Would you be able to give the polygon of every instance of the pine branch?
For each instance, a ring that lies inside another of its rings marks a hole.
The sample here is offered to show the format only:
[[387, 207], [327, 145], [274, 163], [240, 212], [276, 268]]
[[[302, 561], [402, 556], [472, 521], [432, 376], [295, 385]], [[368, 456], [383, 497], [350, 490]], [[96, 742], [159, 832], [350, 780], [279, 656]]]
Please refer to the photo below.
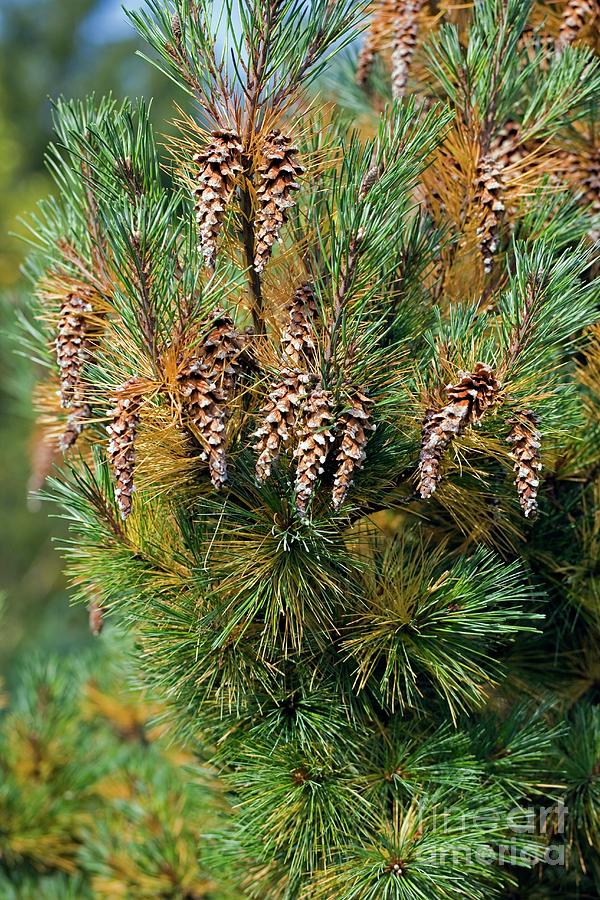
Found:
[[152, 291], [152, 276], [150, 260], [149, 256], [143, 245], [143, 235], [137, 230], [131, 237], [131, 244], [139, 294], [139, 323], [149, 357], [156, 362], [158, 350], [156, 343], [156, 319], [153, 306]]
[[249, 186], [245, 185], [240, 191], [240, 202], [242, 222], [242, 239], [244, 250], [248, 282], [252, 298], [251, 312], [255, 331], [259, 335], [265, 333], [266, 325], [263, 314], [263, 299], [261, 277], [255, 268], [256, 238], [254, 222], [254, 206]]
[[360, 229], [350, 237], [347, 258], [342, 268], [339, 281], [334, 294], [334, 300], [332, 320], [329, 331], [329, 335], [324, 358], [327, 371], [333, 362], [333, 358], [336, 351], [338, 336], [343, 320], [345, 298], [352, 285], [355, 273], [361, 243], [364, 237]]
[[[234, 808], [209, 826], [217, 872], [243, 871], [241, 890], [250, 897], [420, 898], [529, 895], [533, 865], [538, 893], [590, 892], [600, 836], [593, 810], [596, 728], [589, 716], [597, 671], [600, 435], [597, 344], [585, 331], [598, 322], [594, 206], [598, 64], [584, 44], [594, 33], [576, 20], [572, 46], [552, 50], [560, 16], [529, 0], [480, 2], [461, 10], [435, 5], [379, 3], [360, 73], [369, 90], [354, 84], [353, 57], [333, 70], [331, 59], [355, 41], [365, 8], [358, 0], [246, 0], [217, 8], [208, 0], [151, 0], [130, 16], [158, 58], [156, 64], [198, 104], [193, 117], [181, 110], [172, 177], [165, 179], [144, 103], [57, 103], [58, 143], [48, 156], [59, 198], [44, 202], [30, 227], [36, 300], [20, 348], [43, 362], [45, 380], [36, 393], [47, 448], [78, 436], [80, 455], [52, 483], [72, 528], [64, 548], [77, 597], [90, 609], [92, 629], [111, 635], [110, 617], [134, 630], [142, 674], [173, 711], [160, 716], [170, 736], [201, 737], [209, 757], [224, 775]], [[157, 808], [151, 850], [146, 853], [145, 828], [119, 793], [120, 845], [107, 821], [95, 822], [75, 857], [101, 893], [216, 896], [221, 889], [198, 878], [196, 835], [187, 835], [195, 807], [165, 791], [160, 781], [148, 789]], [[549, 805], [563, 783], [581, 820], [567, 836], [586, 872], [537, 866], [553, 836], [512, 830], [506, 824], [534, 801]], [[17, 856], [18, 807], [7, 798], [6, 846]], [[43, 771], [45, 742], [37, 736], [28, 750], [33, 782]], [[414, 97], [390, 101], [389, 56], [394, 50], [395, 94], [406, 93], [409, 64]], [[498, 865], [498, 845], [515, 851], [518, 865]], [[424, 64], [415, 29], [430, 26]], [[308, 93], [323, 73], [321, 112]], [[127, 719], [127, 733], [146, 741], [150, 732]], [[562, 735], [580, 746], [568, 767]], [[34, 882], [40, 851], [17, 886]], [[381, 32], [396, 17], [396, 43]]]
[[507, 358], [505, 363], [506, 369], [510, 371], [517, 361], [520, 354], [526, 347], [527, 342], [531, 337], [535, 322], [535, 316], [544, 298], [544, 276], [542, 272], [529, 274], [525, 290], [526, 292], [520, 319], [515, 325], [514, 332], [509, 344]]

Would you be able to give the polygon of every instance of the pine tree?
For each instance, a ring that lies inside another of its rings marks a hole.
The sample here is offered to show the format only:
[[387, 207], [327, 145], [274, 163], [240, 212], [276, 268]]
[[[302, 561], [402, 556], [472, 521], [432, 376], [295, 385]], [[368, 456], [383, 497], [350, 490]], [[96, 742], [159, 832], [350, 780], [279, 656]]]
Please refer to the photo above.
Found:
[[[477, 0], [473, 6], [376, 2], [368, 13], [360, 2], [251, 0], [219, 11], [207, 0], [149, 0], [129, 17], [151, 47], [151, 60], [187, 95], [164, 179], [146, 106], [112, 100], [56, 103], [57, 143], [49, 154], [60, 192], [33, 221], [35, 310], [25, 336], [51, 373], [38, 398], [51, 436], [69, 428], [59, 395], [86, 398], [85, 426], [50, 491], [73, 523], [66, 555], [77, 598], [132, 629], [145, 682], [168, 706], [172, 734], [197, 739], [230, 794], [232, 813], [214, 832], [218, 855], [235, 874], [240, 896], [308, 900], [593, 896], [600, 891], [600, 754], [598, 712], [600, 493], [600, 336], [597, 277], [598, 191], [595, 112], [600, 94], [595, 11], [533, 0]], [[75, 300], [94, 298], [65, 324]]]
[[213, 773], [202, 769], [190, 747], [169, 744], [166, 726], [153, 723], [161, 709], [141, 691], [122, 687], [132, 674], [123, 662], [123, 644], [111, 633], [112, 648], [88, 654], [76, 662], [35, 659], [19, 665], [19, 689], [9, 692], [0, 724], [0, 757], [2, 761], [0, 895], [7, 900], [33, 900], [37, 898], [85, 900], [96, 897], [183, 897], [228, 900], [236, 895], [212, 858], [209, 834], [227, 807]]

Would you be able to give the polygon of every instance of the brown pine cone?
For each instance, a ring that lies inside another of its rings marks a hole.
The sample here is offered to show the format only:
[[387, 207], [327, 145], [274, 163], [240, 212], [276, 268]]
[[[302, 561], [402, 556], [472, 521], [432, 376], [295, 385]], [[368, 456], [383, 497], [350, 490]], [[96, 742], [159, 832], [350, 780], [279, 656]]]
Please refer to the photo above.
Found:
[[539, 421], [532, 410], [520, 412], [510, 421], [511, 429], [506, 441], [512, 446], [511, 456], [514, 461], [514, 470], [516, 474], [515, 484], [520, 503], [526, 518], [535, 518], [538, 510], [537, 498], [540, 481], [539, 474], [542, 468], [540, 448], [541, 448], [541, 434], [537, 427]]
[[207, 460], [212, 483], [218, 489], [222, 488], [227, 480], [226, 435], [226, 410], [227, 396], [222, 387], [217, 384], [215, 371], [211, 372], [202, 359], [193, 359], [184, 366], [177, 377], [186, 412], [191, 428], [196, 434], [204, 448], [202, 458]]
[[317, 317], [317, 309], [314, 288], [308, 281], [297, 287], [289, 307], [289, 321], [282, 335], [283, 355], [284, 363], [292, 367], [300, 367], [314, 354], [315, 348], [313, 325]]
[[363, 42], [360, 49], [357, 61], [356, 76], [355, 76], [357, 85], [364, 87], [372, 70], [379, 45], [380, 31], [377, 20], [374, 18], [365, 34]]
[[[574, 191], [583, 193], [582, 201], [589, 205], [590, 211], [594, 217], [600, 217], [600, 148], [592, 147], [588, 152], [576, 153], [565, 151], [560, 151], [555, 154], [555, 161], [554, 176], [569, 183]], [[590, 236], [596, 241], [600, 238], [598, 227], [594, 226]]]
[[33, 439], [29, 456], [29, 477], [27, 486], [28, 506], [33, 510], [41, 509], [41, 502], [35, 495], [43, 489], [57, 459], [57, 449], [53, 437], [38, 425], [33, 432]]
[[65, 429], [60, 439], [59, 446], [61, 451], [65, 452], [71, 448], [75, 443], [92, 415], [92, 408], [88, 403], [82, 402], [80, 406], [76, 406], [73, 411], [68, 417]]
[[134, 487], [134, 474], [136, 458], [135, 443], [140, 416], [141, 396], [134, 390], [138, 379], [131, 379], [117, 390], [115, 400], [116, 405], [112, 413], [112, 422], [106, 429], [110, 437], [108, 445], [108, 457], [116, 484], [115, 497], [123, 519], [127, 518], [131, 512]]
[[242, 358], [247, 346], [248, 340], [247, 335], [240, 333], [237, 329], [232, 318], [222, 310], [218, 309], [213, 312], [210, 331], [202, 343], [200, 355], [205, 365], [218, 385], [224, 392], [228, 400], [231, 399], [242, 365]]
[[206, 263], [209, 267], [214, 268], [216, 257], [218, 236], [221, 228], [226, 208], [231, 200], [237, 178], [243, 169], [241, 160], [243, 149], [238, 135], [231, 131], [224, 130], [212, 132], [210, 143], [200, 152], [192, 157], [199, 167], [198, 184], [194, 191], [196, 216], [200, 233], [200, 243]]
[[62, 408], [72, 408], [81, 395], [81, 370], [84, 364], [91, 359], [90, 344], [90, 316], [93, 312], [93, 307], [88, 298], [71, 292], [62, 304], [58, 326], [58, 331], [55, 343], [57, 360], [60, 372], [60, 395]]
[[556, 47], [560, 50], [574, 42], [578, 37], [583, 28], [595, 18], [600, 13], [600, 6], [596, 0], [570, 0], [566, 4], [563, 11], [559, 31], [559, 36]]
[[477, 362], [472, 373], [460, 372], [461, 379], [456, 385], [449, 385], [445, 388], [449, 403], [438, 411], [430, 410], [426, 413], [422, 426], [422, 446], [419, 465], [420, 480], [418, 486], [418, 491], [423, 499], [430, 498], [435, 491], [440, 477], [440, 469], [443, 456], [455, 437], [462, 433], [467, 425], [477, 424], [486, 412], [496, 401], [500, 386], [491, 367]]
[[559, 150], [553, 156], [553, 175], [571, 180], [578, 185], [583, 176], [581, 169], [581, 158], [579, 154], [563, 150]]
[[322, 472], [334, 437], [331, 393], [324, 390], [320, 384], [313, 390], [304, 407], [302, 427], [298, 445], [294, 454], [297, 463], [296, 484], [296, 506], [300, 515], [304, 516], [316, 486], [317, 479]]
[[383, 164], [374, 163], [367, 171], [362, 179], [359, 191], [359, 195], [360, 199], [365, 199], [380, 179], [384, 171], [384, 167]]
[[296, 180], [305, 170], [296, 160], [298, 150], [292, 143], [291, 139], [278, 130], [273, 130], [267, 136], [262, 147], [263, 162], [257, 168], [261, 180], [256, 191], [258, 205], [255, 222], [256, 242], [254, 268], [259, 273], [263, 271], [287, 218], [287, 210], [295, 205], [291, 194], [300, 187]]
[[393, 18], [396, 4], [396, 0], [377, 0], [373, 5], [371, 20], [368, 30], [365, 32], [363, 41], [357, 61], [356, 82], [360, 87], [366, 84], [374, 63], [376, 55], [382, 51], [386, 45], [390, 22]]
[[578, 153], [566, 151], [558, 151], [554, 157], [555, 163], [554, 174], [567, 180], [572, 184], [574, 189], [585, 189], [585, 199], [590, 205], [594, 211], [598, 211], [598, 207], [600, 203], [600, 148], [593, 147], [589, 151]]
[[[550, 67], [555, 51], [557, 41], [549, 34], [542, 34], [534, 23], [531, 23], [526, 25], [518, 42], [516, 50], [520, 53], [524, 52], [529, 62], [535, 62], [541, 72], [547, 73]], [[540, 51], [543, 53], [542, 58], [539, 57]]]
[[341, 507], [354, 480], [355, 474], [362, 469], [366, 456], [366, 447], [370, 432], [375, 431], [375, 426], [372, 422], [371, 417], [372, 402], [362, 391], [358, 391], [352, 396], [350, 408], [342, 414], [338, 423], [338, 432], [342, 432], [342, 442], [336, 457], [338, 465], [334, 478], [333, 495], [333, 507], [337, 510]]
[[494, 256], [499, 246], [500, 228], [505, 207], [502, 198], [502, 192], [504, 185], [502, 173], [503, 167], [500, 160], [488, 155], [482, 157], [479, 161], [476, 176], [476, 200], [482, 211], [480, 226], [476, 229], [485, 272], [491, 272], [494, 260]]
[[258, 454], [256, 466], [256, 476], [259, 483], [264, 483], [271, 474], [272, 466], [280, 456], [282, 445], [289, 445], [295, 429], [298, 412], [307, 394], [307, 386], [311, 378], [307, 374], [291, 370], [284, 370], [280, 379], [271, 386], [267, 400], [261, 411], [261, 423], [254, 436], [256, 438], [255, 449]]
[[566, 183], [575, 192], [580, 192], [586, 175], [586, 168], [584, 158], [582, 154], [566, 150], [558, 150], [553, 156], [553, 170], [550, 176], [551, 181], [562, 186]]
[[88, 607], [88, 616], [89, 628], [92, 635], [96, 637], [100, 635], [104, 627], [104, 610], [101, 604], [98, 601], [92, 600]]
[[405, 93], [408, 81], [409, 72], [417, 42], [419, 22], [419, 16], [424, 0], [396, 0], [396, 8], [394, 18], [394, 27], [392, 61], [392, 94], [395, 99], [402, 99]]
[[527, 148], [520, 141], [520, 128], [518, 123], [513, 121], [509, 121], [501, 128], [500, 128], [492, 140], [490, 146], [489, 156], [498, 164], [500, 171], [509, 166], [517, 164], [521, 162], [527, 154]]

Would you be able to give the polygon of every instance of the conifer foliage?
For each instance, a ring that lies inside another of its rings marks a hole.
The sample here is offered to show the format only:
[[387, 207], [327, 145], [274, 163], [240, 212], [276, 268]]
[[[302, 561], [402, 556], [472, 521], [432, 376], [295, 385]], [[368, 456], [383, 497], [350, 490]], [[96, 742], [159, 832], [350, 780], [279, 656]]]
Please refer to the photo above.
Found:
[[600, 890], [598, 667], [600, 632], [597, 577], [600, 519], [600, 344], [598, 339], [596, 117], [600, 86], [595, 5], [514, 0], [476, 0], [475, 4], [251, 0], [219, 6], [207, 0], [149, 0], [129, 17], [150, 47], [149, 59], [178, 86], [178, 118], [167, 161], [160, 161], [146, 105], [111, 100], [56, 103], [57, 143], [48, 154], [60, 196], [43, 204], [32, 225], [35, 311], [25, 330], [35, 356], [49, 363], [37, 401], [51, 441], [70, 427], [65, 400], [85, 412], [85, 426], [49, 488], [73, 523], [66, 558], [77, 596], [133, 630], [143, 678], [169, 706], [172, 731], [199, 741], [229, 792], [232, 813], [213, 832], [220, 856], [235, 872], [238, 895], [272, 900], [432, 900], [593, 895]]
[[112, 653], [89, 653], [75, 664], [52, 659], [21, 664], [18, 690], [9, 693], [6, 710], [0, 722], [2, 845], [0, 868], [0, 895], [7, 900], [33, 900], [40, 897], [61, 900], [89, 900], [96, 897], [211, 897], [215, 900], [232, 900], [237, 894], [225, 887], [227, 879], [219, 872], [222, 889], [217, 890], [210, 857], [209, 832], [227, 806], [213, 774], [201, 769], [189, 747], [169, 745], [165, 728], [150, 722], [161, 711], [146, 695], [123, 685], [130, 674], [113, 648]]

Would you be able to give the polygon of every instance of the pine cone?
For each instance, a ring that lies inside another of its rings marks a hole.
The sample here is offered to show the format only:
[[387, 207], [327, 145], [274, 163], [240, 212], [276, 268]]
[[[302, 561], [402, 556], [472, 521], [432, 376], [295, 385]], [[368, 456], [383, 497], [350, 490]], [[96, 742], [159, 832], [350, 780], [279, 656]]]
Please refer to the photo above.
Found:
[[343, 413], [338, 423], [338, 431], [342, 431], [342, 442], [336, 457], [338, 465], [334, 478], [333, 495], [333, 507], [337, 510], [341, 507], [353, 482], [355, 475], [362, 467], [366, 457], [366, 447], [368, 440], [368, 433], [375, 431], [375, 426], [371, 420], [372, 401], [361, 391], [357, 391], [351, 399], [351, 405], [349, 410]]
[[223, 391], [227, 399], [231, 399], [242, 365], [242, 357], [247, 347], [248, 340], [246, 336], [238, 331], [232, 318], [222, 310], [218, 309], [213, 312], [211, 329], [202, 343], [201, 356], [202, 360], [212, 377]]
[[297, 461], [296, 488], [296, 505], [300, 515], [304, 516], [316, 486], [316, 481], [321, 473], [330, 449], [330, 444], [334, 440], [332, 406], [332, 397], [330, 392], [323, 390], [322, 385], [318, 385], [307, 400], [303, 410], [303, 421], [299, 442], [294, 455]]
[[110, 437], [108, 445], [108, 457], [116, 483], [115, 496], [123, 519], [127, 518], [131, 512], [134, 487], [134, 474], [136, 457], [135, 444], [140, 415], [141, 396], [133, 391], [138, 379], [132, 379], [117, 389], [115, 400], [116, 406], [112, 412], [112, 422], [106, 429]]
[[542, 468], [540, 451], [541, 445], [541, 434], [537, 427], [538, 421], [532, 410], [518, 413], [510, 422], [511, 429], [506, 441], [512, 445], [511, 456], [514, 460], [515, 482], [520, 503], [526, 518], [535, 518], [538, 510], [537, 495], [540, 482], [539, 475]]
[[187, 363], [177, 377], [190, 424], [197, 434], [204, 448], [203, 459], [208, 460], [210, 474], [213, 485], [218, 489], [222, 488], [227, 479], [226, 440], [226, 408], [227, 396], [222, 387], [217, 384], [215, 373], [210, 371], [202, 359], [194, 359]]
[[235, 186], [236, 179], [243, 169], [241, 159], [243, 149], [238, 134], [225, 130], [212, 132], [210, 144], [192, 158], [199, 165], [198, 185], [194, 190], [196, 215], [200, 233], [200, 243], [208, 267], [214, 268], [217, 249], [217, 240], [222, 224], [226, 208], [231, 200]]
[[363, 177], [360, 187], [359, 194], [360, 199], [365, 199], [380, 179], [384, 171], [383, 165], [381, 164], [374, 163], [367, 171]]
[[582, 178], [581, 165], [581, 158], [579, 154], [563, 150], [558, 150], [553, 156], [553, 175], [573, 181], [577, 185]]
[[420, 478], [418, 490], [422, 499], [427, 499], [435, 492], [440, 476], [441, 462], [446, 451], [455, 437], [462, 433], [467, 425], [477, 424], [485, 413], [496, 401], [500, 387], [490, 366], [477, 362], [472, 373], [460, 372], [461, 380], [455, 385], [449, 385], [445, 388], [449, 403], [439, 411], [427, 410], [422, 426], [422, 446], [419, 466]]
[[376, 19], [373, 19], [368, 30], [366, 31], [364, 39], [360, 49], [357, 61], [356, 78], [357, 85], [364, 87], [366, 84], [373, 67], [379, 44], [380, 30]]
[[314, 289], [311, 283], [305, 282], [297, 288], [289, 307], [289, 321], [282, 335], [283, 355], [284, 363], [292, 367], [300, 367], [311, 357], [315, 350], [313, 324], [317, 317], [317, 308]]
[[89, 628], [92, 635], [96, 637], [100, 635], [104, 627], [104, 610], [101, 604], [98, 601], [92, 600], [88, 607], [88, 616]]
[[82, 402], [81, 405], [76, 407], [68, 417], [65, 429], [60, 439], [59, 446], [61, 451], [65, 452], [71, 448], [75, 443], [92, 415], [92, 408], [88, 403]]
[[182, 26], [181, 19], [178, 13], [174, 13], [171, 18], [171, 26], [173, 34], [174, 39], [177, 45], [179, 45], [181, 41], [182, 35]]
[[32, 510], [38, 511], [41, 507], [41, 501], [36, 495], [43, 489], [57, 459], [57, 448], [52, 434], [38, 424], [34, 430], [29, 456], [29, 477], [27, 485], [27, 505]]
[[255, 450], [259, 454], [256, 465], [256, 476], [259, 483], [264, 483], [271, 473], [272, 466], [279, 458], [282, 446], [289, 443], [294, 431], [298, 412], [307, 394], [307, 386], [311, 378], [307, 374], [291, 370], [284, 370], [280, 379], [271, 386], [267, 400], [261, 411], [262, 423], [255, 433], [256, 440]]
[[496, 163], [501, 171], [508, 166], [515, 165], [521, 162], [527, 154], [528, 150], [520, 141], [520, 128], [518, 123], [513, 121], [507, 121], [503, 127], [498, 130], [491, 142], [490, 147], [489, 155]]
[[374, 63], [376, 55], [384, 48], [389, 28], [389, 22], [393, 18], [396, 0], [377, 0], [374, 6], [369, 27], [365, 34], [357, 61], [356, 82], [360, 87], [366, 84]]
[[574, 42], [578, 37], [583, 28], [595, 18], [599, 11], [597, 0], [570, 0], [566, 4], [563, 11], [559, 31], [559, 36], [556, 47], [560, 50]]
[[[583, 192], [583, 201], [590, 206], [590, 211], [594, 217], [600, 217], [600, 148], [594, 147], [586, 153], [577, 153], [562, 151], [555, 154], [555, 167], [554, 174], [559, 179], [563, 179], [571, 185], [574, 191]], [[596, 225], [591, 232], [592, 239], [598, 240], [600, 236]]]
[[494, 159], [490, 154], [481, 158], [478, 165], [476, 179], [477, 200], [482, 209], [482, 215], [480, 224], [477, 230], [477, 234], [485, 272], [489, 273], [492, 269], [495, 255], [499, 245], [499, 237], [501, 221], [505, 206], [501, 198], [504, 185], [502, 174], [502, 164], [499, 159]]
[[392, 94], [395, 99], [402, 99], [406, 90], [409, 72], [417, 42], [419, 22], [419, 14], [423, 4], [423, 0], [397, 0], [394, 21], [394, 30], [392, 60]]
[[62, 408], [72, 408], [81, 396], [81, 368], [91, 358], [90, 345], [90, 322], [89, 317], [94, 311], [89, 299], [71, 292], [62, 304], [58, 326], [58, 332], [55, 343], [57, 360], [60, 372], [60, 395]]
[[[556, 40], [548, 33], [544, 34], [540, 32], [538, 26], [533, 22], [529, 22], [525, 27], [517, 44], [517, 52], [525, 54], [529, 62], [535, 62], [541, 72], [547, 73], [550, 67], [552, 59], [555, 54]], [[541, 51], [542, 57], [539, 56]]]
[[293, 206], [294, 202], [291, 198], [292, 192], [300, 188], [296, 180], [305, 170], [295, 159], [298, 151], [289, 138], [277, 129], [268, 134], [262, 147], [262, 156], [264, 161], [257, 169], [260, 176], [260, 183], [256, 191], [258, 206], [255, 223], [256, 241], [254, 268], [259, 273], [263, 271], [287, 218], [287, 210]]

